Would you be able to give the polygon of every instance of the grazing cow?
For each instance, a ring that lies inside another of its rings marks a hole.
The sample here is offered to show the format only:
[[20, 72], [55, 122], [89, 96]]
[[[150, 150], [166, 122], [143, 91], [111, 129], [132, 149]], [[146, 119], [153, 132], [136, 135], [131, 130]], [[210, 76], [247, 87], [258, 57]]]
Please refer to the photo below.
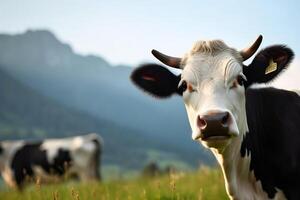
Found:
[[99, 171], [100, 163], [100, 159], [102, 140], [97, 134], [92, 133], [92, 134], [67, 138], [55, 139], [47, 139], [43, 141], [25, 141], [21, 140], [15, 141], [4, 141], [0, 142], [0, 169], [3, 179], [9, 186], [21, 189], [26, 180], [32, 180], [44, 182], [59, 180], [64, 177], [75, 175], [81, 180], [100, 180], [100, 175]]
[[191, 50], [182, 58], [170, 57], [155, 50], [151, 51], [155, 57], [163, 63], [174, 68], [182, 69], [181, 75], [175, 75], [165, 68], [157, 64], [146, 64], [136, 69], [130, 77], [137, 86], [155, 97], [164, 98], [177, 93], [183, 98], [192, 132], [192, 138], [200, 142], [213, 152], [223, 171], [227, 192], [231, 199], [300, 199], [300, 98], [296, 92], [272, 88], [249, 87], [256, 83], [267, 83], [272, 80], [289, 65], [294, 56], [292, 50], [283, 45], [274, 45], [261, 50], [254, 58], [251, 64], [247, 66], [242, 62], [254, 55], [262, 40], [260, 35], [251, 46], [241, 51], [228, 47], [224, 42], [217, 40], [196, 42]]

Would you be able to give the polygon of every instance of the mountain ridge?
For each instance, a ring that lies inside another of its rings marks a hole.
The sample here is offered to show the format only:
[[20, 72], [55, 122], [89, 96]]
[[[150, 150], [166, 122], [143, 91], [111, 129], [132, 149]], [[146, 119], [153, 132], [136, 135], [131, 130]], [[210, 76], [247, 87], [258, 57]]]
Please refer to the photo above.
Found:
[[73, 51], [70, 45], [60, 42], [50, 31], [27, 31], [26, 33], [14, 35], [0, 34], [0, 68], [21, 83], [50, 98], [68, 107], [90, 115], [94, 118], [112, 122], [120, 127], [126, 127], [139, 133], [142, 137], [151, 138], [158, 141], [166, 146], [173, 146], [171, 151], [176, 154], [176, 148], [178, 148], [178, 154], [185, 155], [187, 161], [195, 164], [199, 162], [211, 163], [210, 156], [197, 144], [190, 139], [190, 130], [183, 105], [179, 97], [173, 97], [169, 100], [159, 101], [145, 95], [133, 86], [129, 79], [130, 74], [133, 69], [132, 67], [120, 66], [115, 67], [110, 65], [105, 59], [95, 55], [91, 55], [83, 56]]

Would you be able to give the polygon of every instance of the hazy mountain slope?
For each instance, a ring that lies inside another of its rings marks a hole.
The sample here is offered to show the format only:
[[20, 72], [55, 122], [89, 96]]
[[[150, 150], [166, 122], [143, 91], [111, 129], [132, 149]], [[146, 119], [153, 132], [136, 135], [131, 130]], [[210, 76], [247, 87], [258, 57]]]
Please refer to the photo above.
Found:
[[207, 161], [207, 154], [199, 150], [199, 145], [191, 141], [190, 131], [183, 105], [180, 99], [175, 97], [165, 101], [154, 100], [136, 89], [130, 81], [129, 78], [132, 68], [123, 66], [113, 67], [102, 58], [95, 56], [83, 56], [74, 52], [70, 46], [61, 42], [51, 33], [47, 31], [29, 31], [23, 34], [15, 35], [0, 34], [0, 67], [16, 79], [45, 95], [69, 107], [86, 112], [98, 119], [111, 122], [120, 127], [138, 131], [139, 136], [149, 138], [161, 144], [160, 149], [165, 148], [170, 152], [180, 155], [191, 162], [196, 163], [202, 159]]
[[[112, 67], [100, 57], [92, 56], [82, 56], [73, 52], [69, 46], [60, 42], [50, 32], [44, 31], [29, 31], [24, 34], [12, 36], [8, 35], [0, 35], [0, 64], [10, 73], [22, 81], [46, 95], [55, 98], [69, 106], [73, 106], [82, 110], [86, 110], [95, 115], [116, 121], [119, 124], [127, 125], [156, 134], [161, 135], [160, 131], [165, 130], [165, 134], [171, 133], [173, 137], [174, 131], [178, 131], [177, 135], [184, 135], [190, 132], [186, 120], [183, 106], [179, 103], [178, 99], [174, 99], [166, 101], [156, 102], [141, 93], [130, 83], [129, 76], [132, 68], [126, 67]], [[176, 125], [170, 126], [165, 123], [165, 118], [176, 121]], [[169, 115], [169, 111], [172, 111], [173, 115]]]
[[[105, 142], [104, 155], [104, 164], [116, 164], [122, 168], [128, 167], [133, 168], [141, 167], [146, 161], [149, 149], [156, 148], [164, 152], [163, 148], [159, 148], [160, 143], [140, 135], [137, 131], [125, 127], [121, 127], [108, 121], [98, 119], [89, 115], [66, 107], [40, 94], [15, 80], [1, 70], [0, 71], [0, 139], [18, 139], [54, 137], [60, 137], [74, 135], [83, 133], [94, 132], [100, 133]], [[168, 147], [164, 150], [168, 151]]]

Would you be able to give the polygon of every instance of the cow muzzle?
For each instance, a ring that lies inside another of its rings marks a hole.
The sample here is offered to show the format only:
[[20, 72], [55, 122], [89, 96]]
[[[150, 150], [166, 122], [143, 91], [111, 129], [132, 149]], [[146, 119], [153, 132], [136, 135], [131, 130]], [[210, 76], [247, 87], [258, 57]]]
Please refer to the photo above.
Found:
[[229, 129], [230, 125], [231, 125], [232, 121], [230, 113], [226, 111], [227, 112], [210, 112], [203, 115], [202, 116], [198, 115], [197, 120], [197, 126], [199, 129], [201, 134], [200, 134], [198, 139], [200, 139], [204, 141], [213, 140], [222, 140], [230, 138], [231, 136]]

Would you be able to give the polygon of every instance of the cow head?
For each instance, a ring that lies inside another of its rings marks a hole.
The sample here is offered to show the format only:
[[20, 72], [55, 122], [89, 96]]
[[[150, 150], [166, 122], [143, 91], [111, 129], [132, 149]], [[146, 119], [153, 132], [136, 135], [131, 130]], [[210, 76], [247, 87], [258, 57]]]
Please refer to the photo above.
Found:
[[223, 42], [219, 40], [196, 42], [190, 51], [182, 58], [171, 57], [154, 50], [151, 53], [159, 60], [170, 67], [182, 69], [182, 73], [177, 76], [161, 65], [153, 64], [145, 64], [135, 70], [131, 76], [132, 81], [140, 88], [155, 97], [163, 98], [171, 96], [173, 94], [179, 94], [183, 98], [192, 131], [192, 139], [201, 141], [206, 147], [210, 147], [218, 149], [224, 149], [235, 138], [245, 133], [248, 129], [247, 124], [245, 104], [245, 92], [248, 87], [254, 83], [267, 83], [277, 76], [282, 70], [286, 68], [293, 57], [293, 52], [285, 46], [279, 45], [268, 47], [257, 54], [250, 65], [246, 66], [242, 63], [255, 53], [262, 41], [262, 36], [259, 36], [255, 42], [249, 48], [239, 51], [229, 47]]

